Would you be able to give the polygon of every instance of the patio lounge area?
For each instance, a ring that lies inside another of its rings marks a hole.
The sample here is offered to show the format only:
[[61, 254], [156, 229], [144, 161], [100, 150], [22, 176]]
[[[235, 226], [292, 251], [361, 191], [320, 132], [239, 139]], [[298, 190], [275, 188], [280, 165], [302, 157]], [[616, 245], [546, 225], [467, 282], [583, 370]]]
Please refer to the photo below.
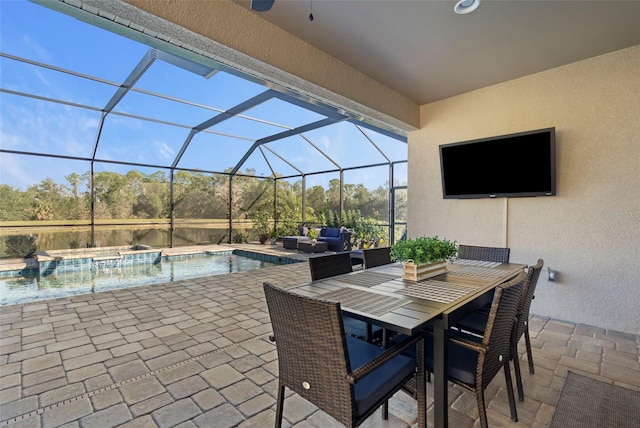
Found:
[[[277, 386], [276, 346], [267, 339], [271, 329], [262, 287], [264, 280], [288, 288], [311, 280], [308, 263], [296, 263], [250, 271], [5, 307], [0, 309], [0, 424], [18, 427], [115, 427], [264, 427], [273, 425]], [[511, 422], [503, 377], [498, 375], [487, 390], [487, 406], [490, 426], [544, 427], [549, 425], [568, 370], [640, 391], [640, 357], [639, 338], [634, 335], [534, 316], [530, 322], [534, 350], [535, 376], [523, 370], [525, 401], [518, 404], [519, 423]], [[285, 404], [286, 427], [339, 426], [334, 420], [301, 398], [289, 397]], [[366, 421], [365, 427], [412, 427], [416, 420], [416, 403], [403, 392], [398, 392], [390, 404], [390, 419], [383, 422], [379, 411]], [[474, 395], [451, 385], [449, 395], [451, 403], [450, 426], [471, 427], [478, 423]], [[428, 385], [428, 407], [432, 406], [432, 390]], [[527, 361], [520, 346], [521, 360]]]
[[[8, 257], [30, 257], [37, 250], [146, 245], [183, 251], [187, 245], [210, 246], [297, 235], [301, 223], [352, 227], [347, 223], [384, 226], [384, 245], [406, 238], [441, 236], [463, 244], [510, 248], [514, 263], [545, 262], [529, 322], [536, 374], [528, 374], [525, 346], [519, 346], [525, 401], [517, 403], [519, 422], [511, 421], [505, 381], [500, 373], [485, 390], [489, 427], [550, 427], [569, 371], [640, 392], [640, 230], [639, 183], [640, 179], [640, 38], [639, 1], [549, 2], [484, 2], [479, 13], [462, 17], [445, 1], [367, 1], [315, 2], [313, 15], [307, 3], [278, 0], [268, 14], [251, 10], [251, 1], [97, 0], [0, 0], [1, 29], [0, 250], [0, 270]], [[297, 246], [246, 244], [256, 250], [303, 261], [255, 270], [0, 307], [0, 427], [273, 427], [278, 386], [278, 360], [262, 285], [266, 281], [288, 289], [311, 281], [307, 258], [319, 255], [299, 251]], [[475, 184], [480, 176], [494, 175], [507, 184], [525, 163], [543, 171], [553, 185], [550, 192], [445, 192], [442, 148], [553, 129], [553, 142], [542, 164], [529, 151], [491, 168], [474, 155], [463, 181]], [[303, 398], [290, 392], [284, 405], [285, 428], [342, 426]], [[417, 428], [416, 401], [400, 391], [390, 400], [388, 421], [377, 411], [363, 427]], [[449, 427], [480, 427], [475, 395], [449, 383]], [[427, 384], [428, 426], [444, 413], [446, 384], [440, 382], [435, 413], [433, 384]], [[594, 410], [592, 389], [581, 388], [589, 399], [570, 400]]]

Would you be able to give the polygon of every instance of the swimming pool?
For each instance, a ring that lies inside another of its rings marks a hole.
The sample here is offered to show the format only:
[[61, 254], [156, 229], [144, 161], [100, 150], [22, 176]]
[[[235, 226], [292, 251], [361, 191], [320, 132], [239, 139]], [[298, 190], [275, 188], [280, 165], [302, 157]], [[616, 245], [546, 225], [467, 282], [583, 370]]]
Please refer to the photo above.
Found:
[[14, 277], [0, 277], [0, 306], [10, 305], [68, 296], [161, 283], [249, 270], [278, 265], [286, 262], [276, 258], [269, 260], [259, 259], [230, 253], [174, 258], [163, 257], [161, 262], [130, 265], [115, 263], [97, 263], [90, 269], [74, 269], [40, 275], [37, 271]]

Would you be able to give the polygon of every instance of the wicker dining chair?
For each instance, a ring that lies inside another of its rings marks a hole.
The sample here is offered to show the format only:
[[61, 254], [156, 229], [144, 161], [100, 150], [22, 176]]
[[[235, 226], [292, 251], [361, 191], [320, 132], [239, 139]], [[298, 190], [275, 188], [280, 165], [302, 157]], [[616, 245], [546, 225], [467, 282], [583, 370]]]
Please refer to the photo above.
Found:
[[392, 262], [390, 252], [390, 247], [380, 247], [376, 248], [363, 249], [364, 268], [366, 269], [386, 264], [390, 264]]
[[276, 343], [278, 366], [278, 389], [275, 428], [281, 427], [282, 422], [286, 387], [292, 390], [347, 427], [357, 427], [413, 377], [416, 371], [416, 360], [400, 353], [421, 338], [412, 338], [391, 348], [386, 349], [346, 335], [343, 327], [340, 304], [295, 294], [265, 282], [264, 291], [273, 330], [272, 340]]
[[313, 281], [323, 279], [337, 275], [353, 272], [351, 261], [351, 258], [348, 252], [339, 253], [319, 256], [309, 258], [311, 277]]
[[530, 310], [532, 302], [535, 297], [535, 291], [540, 274], [544, 265], [543, 259], [538, 259], [537, 263], [529, 268], [528, 275], [528, 280], [523, 298], [520, 304], [518, 312], [518, 321], [515, 342], [515, 346], [524, 334], [528, 360], [529, 370], [530, 374], [534, 374], [534, 369], [529, 330], [528, 325], [530, 317]]
[[[519, 401], [524, 401], [524, 395], [517, 347], [520, 340], [524, 334], [530, 374], [534, 374], [534, 369], [528, 324], [530, 316], [530, 309], [539, 277], [541, 271], [544, 265], [543, 259], [538, 259], [537, 263], [529, 267], [525, 276], [524, 289], [518, 307], [512, 340], [512, 356], [514, 360], [514, 365]], [[469, 335], [465, 335], [465, 331], [480, 335], [484, 334], [488, 320], [488, 314], [481, 311], [477, 311], [459, 321], [456, 325], [462, 332], [454, 334], [473, 340], [475, 339]]]
[[[314, 281], [352, 272], [352, 267], [351, 258], [348, 252], [320, 256], [309, 258], [309, 263], [312, 282]], [[382, 339], [383, 333], [382, 328], [345, 315], [344, 318], [344, 327], [348, 335], [360, 338], [373, 343], [378, 342]]]
[[[458, 245], [458, 259], [472, 260], [503, 263], [508, 263], [510, 256], [510, 248], [506, 247], [492, 247], [482, 246]], [[489, 303], [479, 310], [489, 313], [491, 304]]]
[[462, 259], [484, 261], [505, 263], [509, 263], [510, 248], [504, 247], [492, 247], [480, 246], [458, 245], [458, 258]]
[[[511, 338], [518, 308], [521, 298], [525, 281], [525, 276], [523, 271], [517, 277], [506, 283], [496, 287], [486, 326], [481, 342], [477, 342], [460, 337], [448, 337], [448, 377], [450, 381], [467, 389], [475, 392], [481, 427], [487, 428], [487, 421], [484, 391], [502, 367], [504, 372], [511, 415], [512, 420], [517, 421], [517, 413], [509, 363], [511, 356]], [[434, 367], [433, 350], [433, 334], [427, 334], [425, 340], [426, 358], [425, 365], [428, 371], [432, 372]]]

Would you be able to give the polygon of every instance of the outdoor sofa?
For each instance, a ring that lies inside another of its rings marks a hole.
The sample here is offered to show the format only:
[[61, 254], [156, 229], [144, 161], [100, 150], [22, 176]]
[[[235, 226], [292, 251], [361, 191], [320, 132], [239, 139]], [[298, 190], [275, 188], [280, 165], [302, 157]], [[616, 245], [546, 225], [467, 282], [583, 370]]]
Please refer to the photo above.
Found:
[[351, 251], [351, 232], [345, 228], [333, 227], [322, 227], [319, 234], [318, 241], [322, 241], [327, 242], [329, 251], [341, 252], [343, 251]]

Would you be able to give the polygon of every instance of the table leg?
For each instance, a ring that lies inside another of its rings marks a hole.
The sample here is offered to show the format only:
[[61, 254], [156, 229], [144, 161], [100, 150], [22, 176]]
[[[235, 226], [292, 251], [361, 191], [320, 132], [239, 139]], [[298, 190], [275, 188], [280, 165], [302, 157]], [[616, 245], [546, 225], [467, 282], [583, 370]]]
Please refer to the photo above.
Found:
[[447, 363], [447, 335], [446, 324], [443, 319], [439, 319], [434, 322], [434, 328], [433, 332], [434, 336], [434, 406], [434, 426], [437, 428], [443, 428], [448, 426], [448, 379], [447, 374], [448, 370]]
[[417, 404], [418, 428], [427, 428], [426, 405], [426, 385], [425, 356], [425, 342], [424, 337], [417, 342], [416, 341], [417, 374], [416, 386]]

